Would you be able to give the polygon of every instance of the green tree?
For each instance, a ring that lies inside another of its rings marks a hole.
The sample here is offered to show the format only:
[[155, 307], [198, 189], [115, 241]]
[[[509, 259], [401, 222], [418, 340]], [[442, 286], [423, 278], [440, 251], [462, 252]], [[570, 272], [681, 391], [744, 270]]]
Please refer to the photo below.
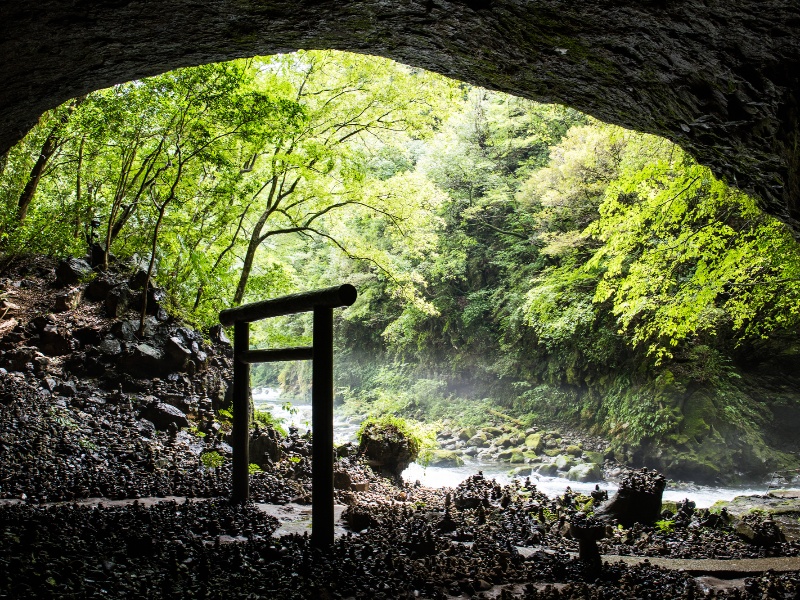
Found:
[[285, 95], [303, 106], [305, 118], [302, 127], [276, 132], [271, 142], [255, 152], [250, 163], [251, 179], [259, 182], [243, 211], [241, 232], [248, 239], [240, 275], [233, 297], [233, 304], [239, 304], [244, 298], [257, 253], [271, 237], [287, 234], [296, 234], [327, 239], [341, 246], [331, 230], [344, 209], [367, 209], [375, 215], [389, 213], [394, 209], [384, 200], [379, 207], [364, 190], [369, 176], [367, 165], [370, 154], [407, 140], [409, 135], [424, 136], [437, 120], [435, 107], [449, 87], [440, 78], [382, 60], [330, 52], [306, 52], [266, 59], [262, 65], [262, 86], [282, 89]]

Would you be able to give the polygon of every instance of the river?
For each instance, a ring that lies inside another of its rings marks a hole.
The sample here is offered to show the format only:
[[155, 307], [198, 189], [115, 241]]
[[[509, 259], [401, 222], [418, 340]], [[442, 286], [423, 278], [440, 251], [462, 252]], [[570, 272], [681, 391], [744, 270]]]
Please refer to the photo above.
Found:
[[[454, 487], [471, 475], [479, 471], [501, 483], [508, 483], [514, 478], [509, 475], [510, 465], [504, 463], [471, 461], [466, 457], [465, 465], [458, 467], [427, 467], [414, 463], [403, 472], [403, 478], [410, 483], [418, 481], [426, 487]], [[699, 508], [708, 507], [721, 500], [732, 500], [735, 496], [764, 494], [767, 490], [767, 485], [760, 487], [717, 487], [670, 481], [663, 495], [664, 500], [678, 501], [687, 498], [695, 502]], [[311, 426], [311, 405], [307, 403], [292, 403], [287, 406], [278, 389], [256, 387], [253, 391], [254, 406], [258, 409], [270, 411], [275, 417], [283, 420], [284, 427], [295, 426], [302, 434]], [[587, 492], [594, 489], [596, 483], [579, 483], [556, 477], [533, 475], [531, 480], [539, 490], [551, 496], [563, 493], [568, 485], [574, 491]], [[359, 427], [359, 422], [334, 411], [334, 442], [339, 444], [355, 440], [355, 435]], [[598, 484], [612, 495], [618, 487], [614, 482], [605, 481]]]

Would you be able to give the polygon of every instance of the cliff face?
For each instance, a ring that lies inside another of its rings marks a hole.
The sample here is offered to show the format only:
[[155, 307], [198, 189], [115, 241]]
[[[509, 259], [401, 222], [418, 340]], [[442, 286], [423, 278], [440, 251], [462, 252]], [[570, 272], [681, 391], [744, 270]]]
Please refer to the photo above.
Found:
[[767, 209], [800, 230], [800, 155], [798, 149], [798, 99], [800, 88], [800, 4], [790, 0], [689, 0], [674, 4], [661, 0], [584, 0], [578, 3], [561, 0], [405, 0], [399, 3], [382, 0], [330, 0], [297, 2], [266, 0], [164, 0], [154, 3], [143, 0], [108, 0], [101, 2], [44, 0], [40, 2], [5, 2], [0, 14], [0, 153], [19, 139], [43, 111], [67, 99], [98, 88], [182, 66], [304, 48], [332, 48], [381, 55], [487, 87], [543, 101], [564, 103], [608, 121], [671, 138], [732, 183], [761, 196]]

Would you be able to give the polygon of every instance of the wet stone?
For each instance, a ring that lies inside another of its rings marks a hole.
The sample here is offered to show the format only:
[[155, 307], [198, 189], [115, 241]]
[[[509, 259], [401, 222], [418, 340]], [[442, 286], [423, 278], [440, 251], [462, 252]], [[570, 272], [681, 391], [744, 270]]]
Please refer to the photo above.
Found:
[[56, 287], [61, 287], [77, 283], [83, 278], [88, 276], [92, 271], [91, 266], [84, 260], [76, 258], [69, 258], [60, 262], [56, 268], [56, 279], [55, 283]]

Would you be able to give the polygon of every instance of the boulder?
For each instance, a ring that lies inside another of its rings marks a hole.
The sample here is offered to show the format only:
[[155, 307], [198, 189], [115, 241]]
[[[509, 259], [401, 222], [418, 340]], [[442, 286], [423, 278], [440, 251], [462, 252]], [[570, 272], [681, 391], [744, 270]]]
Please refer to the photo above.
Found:
[[497, 427], [493, 427], [484, 427], [482, 430], [486, 437], [486, 439], [492, 439], [499, 436], [503, 435], [503, 430]]
[[212, 343], [230, 346], [231, 343], [225, 332], [224, 328], [220, 325], [215, 325], [210, 327], [208, 332], [209, 336]]
[[513, 440], [511, 436], [507, 435], [504, 435], [499, 438], [495, 440], [495, 444], [499, 447], [503, 448], [507, 448], [515, 445]]
[[188, 415], [197, 416], [199, 413], [200, 401], [197, 396], [188, 396], [181, 394], [161, 394], [161, 400], [177, 408]]
[[[105, 261], [105, 243], [90, 243], [88, 257], [93, 267], [97, 267], [103, 265]], [[113, 254], [109, 253], [108, 259], [109, 265], [116, 261], [116, 258]]]
[[391, 423], [377, 421], [368, 424], [361, 432], [359, 451], [366, 459], [367, 464], [380, 471], [394, 477], [399, 477], [404, 469], [419, 456], [418, 442], [409, 438], [404, 432]]
[[79, 287], [74, 287], [56, 295], [54, 310], [54, 312], [63, 312], [73, 310], [78, 307], [83, 298], [84, 293], [83, 289]]
[[127, 311], [131, 303], [131, 294], [129, 289], [125, 284], [114, 286], [106, 296], [105, 303], [107, 315], [111, 318], [119, 318]]
[[573, 457], [561, 454], [556, 457], [554, 463], [559, 471], [567, 471], [576, 465], [576, 461]]
[[189, 360], [192, 358], [192, 351], [185, 346], [181, 338], [177, 336], [172, 336], [167, 339], [164, 347], [165, 353], [173, 370], [181, 371], [185, 370]]
[[604, 461], [604, 454], [600, 452], [589, 451], [585, 451], [581, 454], [585, 462], [594, 463], [601, 465]]
[[[163, 311], [161, 304], [166, 299], [166, 293], [163, 288], [152, 286], [152, 284], [148, 288], [146, 296], [147, 300], [146, 313], [158, 318], [159, 313]], [[140, 293], [139, 296], [139, 302], [137, 302], [137, 309], [141, 310], [141, 298], [146, 297]], [[157, 319], [163, 321], [167, 318]]]
[[525, 462], [525, 458], [523, 453], [516, 450], [515, 449], [508, 461], [513, 464], [521, 464]]
[[514, 450], [509, 448], [501, 451], [497, 454], [497, 459], [500, 460], [505, 461], [509, 461], [513, 455], [514, 454]]
[[468, 446], [474, 446], [480, 448], [488, 446], [487, 438], [485, 433], [479, 432], [468, 440], [467, 443]]
[[65, 355], [76, 349], [78, 345], [77, 340], [74, 340], [67, 330], [59, 327], [53, 323], [47, 323], [42, 329], [39, 335], [40, 337], [39, 346], [44, 354], [52, 356], [58, 356]]
[[338, 468], [334, 470], [334, 488], [341, 490], [351, 490], [352, 486], [352, 480], [349, 474], [346, 470]]
[[56, 287], [62, 287], [75, 284], [79, 282], [92, 273], [92, 268], [86, 261], [76, 258], [68, 258], [60, 262], [55, 269], [56, 275], [56, 279], [55, 283]]
[[108, 276], [102, 276], [94, 279], [90, 282], [86, 289], [86, 298], [91, 301], [101, 301], [105, 300], [111, 290], [118, 285], [118, 282]]
[[508, 473], [513, 477], [526, 477], [532, 474], [532, 467], [517, 467], [513, 469]]
[[534, 451], [538, 453], [542, 452], [544, 448], [543, 437], [542, 433], [533, 433], [527, 436], [525, 440], [525, 445], [532, 449]]
[[203, 370], [207, 367], [208, 361], [208, 356], [206, 352], [202, 350], [193, 351], [193, 360], [196, 370], [199, 371]]
[[172, 423], [179, 428], [190, 426], [189, 420], [185, 414], [177, 408], [168, 404], [156, 400], [151, 396], [151, 401], [142, 410], [139, 415], [140, 419], [145, 419], [153, 423], [157, 430], [167, 430]]
[[534, 467], [536, 472], [544, 476], [553, 477], [557, 476], [559, 470], [557, 466], [553, 463], [547, 463], [537, 466], [539, 467]]
[[638, 471], [628, 471], [621, 480], [619, 489], [611, 499], [605, 503], [595, 512], [595, 516], [607, 522], [615, 520], [626, 528], [630, 528], [636, 522], [646, 525], [651, 525], [661, 518], [662, 495], [666, 484], [666, 478], [655, 471], [648, 472], [645, 468]]
[[23, 346], [14, 348], [6, 352], [3, 357], [3, 362], [5, 367], [12, 371], [24, 371], [27, 364], [33, 364], [35, 357], [41, 354], [37, 348], [26, 346]]
[[54, 393], [60, 396], [69, 397], [75, 397], [77, 394], [77, 387], [74, 381], [69, 380], [67, 381], [63, 381], [57, 384], [54, 390]]
[[139, 290], [143, 289], [148, 276], [146, 269], [142, 269], [140, 268], [129, 278], [128, 282], [128, 286], [133, 290]]
[[142, 438], [148, 439], [156, 433], [156, 428], [154, 424], [150, 421], [146, 419], [140, 419], [137, 423], [137, 430], [139, 434]]
[[95, 346], [101, 343], [102, 339], [100, 331], [97, 327], [89, 326], [81, 327], [73, 330], [73, 337], [77, 339], [82, 346]]
[[120, 341], [110, 336], [104, 339], [98, 346], [98, 350], [103, 354], [107, 356], [116, 356], [120, 355], [122, 351], [122, 347]]
[[135, 341], [136, 326], [133, 320], [125, 320], [123, 321], [117, 321], [112, 325], [111, 334], [120, 340], [130, 342]]
[[599, 465], [595, 463], [583, 463], [570, 468], [567, 474], [567, 478], [572, 481], [581, 482], [589, 482], [602, 480], [602, 471]]
[[421, 456], [422, 462], [434, 467], [455, 467], [462, 466], [464, 463], [463, 459], [455, 452], [441, 449], [431, 449], [424, 452]]
[[582, 448], [578, 445], [568, 445], [565, 449], [565, 453], [571, 456], [576, 457], [580, 457], [582, 453]]
[[279, 435], [276, 431], [269, 429], [261, 429], [251, 435], [249, 444], [250, 462], [257, 464], [264, 469], [271, 463], [278, 462], [282, 457], [281, 441]]
[[757, 515], [749, 515], [736, 523], [734, 530], [738, 537], [752, 545], [765, 548], [769, 548], [779, 543], [786, 541], [786, 538], [775, 521], [770, 517], [762, 519]]
[[477, 434], [476, 428], [472, 427], [466, 427], [459, 432], [458, 437], [460, 440], [465, 441], [469, 440]]
[[158, 376], [166, 372], [166, 362], [162, 351], [148, 344], [142, 343], [134, 346], [129, 353], [123, 356], [120, 361], [120, 365], [125, 372], [135, 376], [148, 377]]

